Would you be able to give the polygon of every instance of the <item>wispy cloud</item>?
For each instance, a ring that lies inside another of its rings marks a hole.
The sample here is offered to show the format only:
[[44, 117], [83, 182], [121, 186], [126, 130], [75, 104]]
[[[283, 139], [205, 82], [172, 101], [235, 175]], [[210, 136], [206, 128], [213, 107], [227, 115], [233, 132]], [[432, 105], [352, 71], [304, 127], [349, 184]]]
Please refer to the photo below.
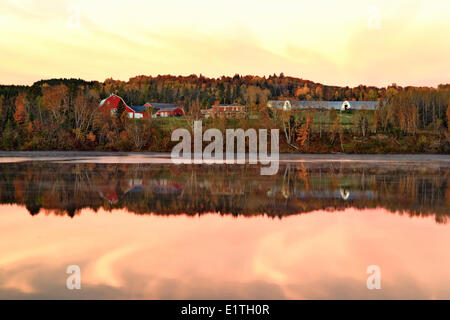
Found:
[[[181, 74], [202, 73], [209, 76], [231, 75], [235, 73], [263, 75], [282, 73], [329, 84], [346, 85], [385, 85], [395, 82], [404, 85], [434, 85], [449, 81], [450, 67], [450, 40], [445, 35], [450, 33], [450, 23], [447, 18], [450, 4], [445, 1], [424, 2], [420, 1], [401, 1], [394, 4], [388, 1], [377, 1], [376, 6], [380, 21], [379, 28], [368, 28], [371, 3], [350, 0], [338, 6], [333, 1], [319, 4], [284, 0], [275, 5], [271, 2], [251, 1], [243, 3], [234, 0], [221, 5], [198, 0], [188, 4], [178, 1], [152, 3], [147, 1], [109, 2], [30, 0], [9, 0], [1, 3], [0, 32], [3, 41], [0, 56], [0, 83], [30, 83], [42, 78], [57, 77], [77, 77], [100, 80], [111, 77], [125, 80], [138, 74]], [[67, 22], [71, 17], [70, 5], [79, 8], [79, 28], [69, 28]]]

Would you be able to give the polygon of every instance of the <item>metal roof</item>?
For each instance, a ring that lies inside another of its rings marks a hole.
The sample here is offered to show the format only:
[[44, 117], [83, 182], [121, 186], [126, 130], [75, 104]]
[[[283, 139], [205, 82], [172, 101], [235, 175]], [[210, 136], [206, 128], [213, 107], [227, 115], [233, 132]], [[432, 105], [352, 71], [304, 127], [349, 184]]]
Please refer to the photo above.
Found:
[[268, 102], [269, 106], [281, 109], [284, 107], [286, 102], [289, 102], [293, 110], [294, 109], [312, 108], [327, 109], [341, 109], [344, 102], [348, 102], [350, 104], [350, 108], [358, 110], [361, 109], [370, 110], [374, 110], [381, 104], [384, 102], [376, 101], [306, 101], [284, 100], [272, 100]]
[[179, 108], [177, 105], [168, 103], [148, 103], [148, 104], [141, 106], [130, 106], [131, 110], [132, 108], [134, 112], [139, 112], [141, 113], [146, 111], [149, 106], [148, 105], [157, 109], [157, 111], [173, 111]]
[[179, 109], [179, 107], [178, 106], [175, 106], [171, 107], [161, 107], [157, 108], [158, 110], [157, 109], [158, 113], [160, 111], [173, 111], [177, 109]]
[[144, 106], [129, 106], [134, 112], [137, 112], [141, 113], [145, 111], [146, 111], [146, 107]]
[[239, 107], [237, 106], [242, 107], [244, 106], [236, 103], [231, 103], [233, 104], [218, 104], [215, 106], [226, 107]]
[[159, 109], [166, 108], [177, 108], [179, 107], [175, 104], [171, 103], [149, 103], [151, 106]]

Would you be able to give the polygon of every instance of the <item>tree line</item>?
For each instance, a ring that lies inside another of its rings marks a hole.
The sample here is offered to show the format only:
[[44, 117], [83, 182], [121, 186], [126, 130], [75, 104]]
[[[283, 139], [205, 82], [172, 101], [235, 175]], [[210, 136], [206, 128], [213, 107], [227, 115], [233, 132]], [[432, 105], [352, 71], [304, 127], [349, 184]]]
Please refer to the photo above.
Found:
[[[103, 82], [78, 79], [59, 79], [41, 80], [30, 86], [0, 86], [0, 149], [7, 150], [131, 150], [167, 151], [170, 147], [170, 125], [155, 121], [134, 121], [127, 118], [125, 112], [119, 112], [117, 116], [106, 117], [97, 111], [98, 103], [112, 93], [118, 94], [130, 105], [142, 105], [148, 102], [164, 102], [181, 104], [190, 119], [198, 118], [200, 110], [208, 108], [215, 103], [237, 103], [246, 105], [249, 115], [256, 115], [260, 118], [256, 122], [245, 119], [238, 124], [242, 126], [256, 125], [279, 128], [284, 134], [285, 151], [302, 151], [315, 152], [312, 142], [316, 142], [315, 146], [323, 145], [321, 152], [339, 151], [350, 152], [365, 152], [356, 148], [352, 136], [365, 137], [384, 134], [394, 137], [400, 145], [404, 139], [410, 139], [407, 143], [427, 145], [438, 140], [435, 152], [448, 152], [450, 112], [450, 84], [441, 85], [436, 88], [426, 87], [401, 87], [396, 85], [380, 88], [369, 86], [346, 87], [330, 86], [280, 74], [266, 77], [236, 75], [232, 77], [208, 78], [201, 75], [179, 76], [163, 75], [155, 76], [138, 76], [125, 81], [107, 79]], [[375, 112], [354, 112], [348, 117], [328, 111], [310, 111], [293, 113], [277, 116], [266, 109], [267, 101], [284, 99], [307, 100], [367, 100], [384, 102]], [[213, 123], [218, 127], [225, 124]]]

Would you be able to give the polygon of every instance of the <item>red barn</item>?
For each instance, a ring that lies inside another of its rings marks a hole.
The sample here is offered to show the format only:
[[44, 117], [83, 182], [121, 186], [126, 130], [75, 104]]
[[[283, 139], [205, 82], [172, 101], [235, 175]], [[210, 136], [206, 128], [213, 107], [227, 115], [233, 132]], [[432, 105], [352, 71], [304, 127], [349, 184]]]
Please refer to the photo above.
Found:
[[102, 100], [99, 105], [99, 110], [107, 114], [113, 115], [117, 112], [117, 108], [121, 105], [125, 107], [126, 112], [128, 113], [129, 117], [134, 119], [154, 117], [179, 117], [184, 115], [183, 109], [174, 104], [164, 103], [147, 103], [142, 106], [128, 106], [125, 102], [121, 97], [114, 94], [112, 94], [107, 98]]
[[112, 94], [107, 98], [102, 100], [99, 105], [99, 110], [105, 113], [106, 114], [112, 115], [116, 113], [117, 112], [117, 108], [121, 105], [124, 107], [130, 118], [146, 118], [145, 114], [142, 110], [137, 110], [137, 107], [129, 106], [125, 103], [125, 102], [120, 96], [113, 94]]
[[143, 106], [147, 108], [152, 108], [156, 111], [151, 115], [155, 118], [160, 117], [180, 117], [184, 115], [184, 113], [183, 109], [178, 106], [174, 104], [166, 103], [147, 103]]

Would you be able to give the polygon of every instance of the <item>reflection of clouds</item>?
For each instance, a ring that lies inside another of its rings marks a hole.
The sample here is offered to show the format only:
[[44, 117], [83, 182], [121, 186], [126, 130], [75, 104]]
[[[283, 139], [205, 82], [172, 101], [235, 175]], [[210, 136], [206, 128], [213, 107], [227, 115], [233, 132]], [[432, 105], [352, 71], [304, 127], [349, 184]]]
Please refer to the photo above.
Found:
[[[384, 283], [385, 287], [380, 290], [368, 290], [365, 284], [359, 279], [355, 277], [337, 277], [324, 274], [320, 277], [311, 279], [301, 283], [295, 283], [290, 286], [291, 292], [300, 294], [308, 291], [308, 299], [335, 299], [337, 296], [340, 299], [429, 299], [438, 297], [449, 297], [450, 290], [444, 288], [444, 286], [440, 288], [434, 293], [424, 286], [414, 277], [408, 274], [396, 273], [394, 282], [388, 282]], [[436, 295], [437, 291], [440, 294]]]
[[[312, 224], [305, 225], [292, 223], [285, 226], [282, 231], [267, 234], [259, 240], [254, 259], [254, 272], [262, 278], [268, 279], [279, 284], [287, 296], [294, 297], [308, 298], [308, 290], [301, 292], [293, 291], [291, 287], [327, 275], [339, 278], [340, 273], [345, 272], [343, 266], [348, 258], [347, 248], [349, 241], [336, 219], [331, 217], [329, 223], [322, 224], [322, 217]], [[329, 258], [333, 260], [333, 266], [328, 262]], [[346, 271], [351, 272], [350, 267]]]
[[[159, 299], [247, 299], [251, 297], [255, 299], [280, 299], [285, 298], [278, 285], [265, 281], [255, 281], [241, 282], [237, 281], [223, 282], [219, 279], [191, 278], [185, 279], [172, 279], [153, 277], [143, 273], [128, 272], [123, 279], [127, 286], [115, 287], [102, 284], [83, 283], [82, 290], [67, 290], [63, 284], [66, 279], [54, 275], [60, 274], [60, 268], [52, 268], [47, 265], [33, 266], [32, 277], [28, 279], [30, 284], [35, 290], [31, 292], [25, 291], [17, 287], [6, 287], [2, 285], [10, 275], [0, 272], [0, 299], [114, 299], [123, 298], [146, 299], [150, 298]], [[23, 274], [28, 267], [18, 270], [17, 274]]]
[[123, 285], [123, 281], [119, 278], [115, 269], [116, 263], [124, 260], [124, 258], [135, 252], [139, 250], [139, 246], [135, 245], [130, 245], [132, 246], [127, 246], [116, 248], [111, 251], [106, 253], [97, 259], [92, 267], [91, 266], [92, 270], [88, 269], [92, 273], [88, 276], [90, 279], [92, 284], [104, 284], [113, 287], [119, 287]]
[[[65, 285], [66, 276], [63, 266], [53, 265], [46, 263], [24, 265], [20, 266], [15, 269], [13, 275], [11, 272], [5, 273], [0, 270], [0, 299], [88, 299], [103, 298], [103, 299], [123, 297], [124, 292], [122, 292], [113, 287], [101, 285], [91, 286], [93, 285], [87, 285], [80, 290], [68, 290]], [[18, 279], [20, 283], [15, 283], [11, 286], [5, 286], [12, 277]], [[19, 285], [26, 278], [26, 286], [32, 288], [32, 292], [28, 292], [25, 287]]]
[[8, 272], [0, 272], [0, 290], [12, 290], [21, 292], [25, 294], [31, 294], [36, 292], [36, 288], [33, 286], [32, 281], [36, 273], [36, 266], [32, 265], [28, 265], [25, 270], [11, 270]]
[[45, 245], [38, 248], [25, 248], [24, 250], [16, 251], [10, 251], [5, 253], [1, 255], [0, 260], [0, 265], [5, 265], [12, 264], [23, 261], [28, 260], [38, 259], [44, 256], [57, 254], [63, 248], [63, 244], [59, 243], [54, 243], [52, 244]]
[[[48, 251], [38, 256], [25, 256], [19, 260], [11, 260], [0, 268], [0, 298], [90, 298], [219, 299], [338, 298], [342, 299], [365, 298], [409, 298], [450, 297], [450, 291], [445, 287], [449, 280], [447, 269], [450, 264], [450, 252], [440, 249], [439, 244], [448, 242], [449, 235], [445, 227], [435, 225], [432, 219], [405, 219], [396, 215], [388, 215], [382, 210], [361, 210], [349, 209], [338, 214], [321, 211], [309, 215], [295, 216], [280, 220], [261, 218], [243, 219], [210, 215], [195, 219], [184, 217], [144, 217], [129, 215], [122, 211], [90, 213], [85, 211], [76, 221], [52, 216], [29, 217], [22, 208], [13, 214], [0, 215], [0, 223], [12, 231], [20, 226], [19, 240], [13, 233], [7, 235], [8, 245], [0, 247], [0, 257], [25, 248], [37, 250], [47, 242], [60, 243], [65, 250]], [[376, 262], [382, 269], [382, 290], [366, 290], [366, 266]], [[82, 276], [82, 290], [67, 290], [65, 284], [67, 275], [64, 268], [73, 263], [80, 265]], [[45, 239], [37, 238], [35, 234], [45, 234]], [[78, 239], [78, 243], [69, 239]]]
[[[253, 270], [254, 274], [268, 280], [283, 283], [287, 280], [287, 275], [278, 268], [280, 264], [286, 253], [284, 242], [284, 238], [282, 233], [272, 233], [260, 239], [253, 261]], [[275, 248], [285, 248], [282, 250], [272, 250]], [[269, 255], [271, 257], [267, 259]]]

